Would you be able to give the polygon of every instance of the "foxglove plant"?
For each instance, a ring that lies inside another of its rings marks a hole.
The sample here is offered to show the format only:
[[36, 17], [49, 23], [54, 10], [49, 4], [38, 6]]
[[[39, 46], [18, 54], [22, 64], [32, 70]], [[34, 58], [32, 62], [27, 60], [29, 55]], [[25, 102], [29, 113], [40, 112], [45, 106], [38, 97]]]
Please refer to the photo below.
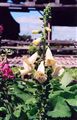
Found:
[[[39, 120], [48, 119], [47, 114], [48, 101], [48, 97], [50, 92], [50, 90], [52, 90], [51, 86], [53, 85], [51, 85], [52, 77], [55, 77], [60, 76], [64, 73], [64, 69], [61, 66], [57, 65], [57, 63], [54, 57], [53, 56], [51, 51], [49, 47], [45, 45], [47, 44], [46, 43], [47, 33], [52, 31], [51, 30], [51, 29], [47, 27], [49, 19], [50, 19], [50, 15], [49, 15], [51, 10], [49, 6], [48, 5], [44, 12], [43, 23], [44, 21], [44, 28], [43, 26], [44, 30], [41, 32], [38, 31], [40, 30], [35, 30], [31, 32], [34, 34], [40, 33], [42, 34], [41, 38], [39, 38], [33, 41], [32, 44], [33, 45], [37, 47], [39, 46], [39, 47], [38, 51], [34, 53], [31, 57], [24, 56], [22, 59], [23, 63], [23, 68], [25, 69], [19, 70], [21, 74], [23, 81], [24, 79], [28, 80], [29, 81], [26, 76], [26, 79], [25, 76], [26, 75], [32, 76], [31, 77], [31, 79], [36, 81], [36, 82], [40, 87], [40, 91], [37, 87], [39, 99], [37, 103], [38, 105], [39, 103], [37, 114]], [[40, 43], [42, 43], [42, 53], [39, 55], [39, 54], [40, 48]], [[38, 63], [36, 66], [37, 61]], [[41, 57], [37, 57], [39, 56], [40, 56]], [[36, 59], [39, 58], [38, 60]], [[37, 97], [37, 92], [36, 95]]]
[[[29, 86], [28, 92], [33, 89], [34, 92], [33, 93], [33, 98], [37, 100], [36, 101], [34, 109], [37, 112], [33, 112], [33, 116], [31, 118], [34, 118], [31, 120], [53, 120], [53, 118], [58, 119], [56, 118], [61, 118], [61, 119], [62, 120], [62, 118], [68, 118], [71, 117], [72, 113], [72, 111], [69, 106], [73, 106], [72, 107], [76, 112], [76, 107], [75, 109], [74, 105], [77, 106], [76, 103], [75, 105], [77, 99], [76, 95], [76, 90], [75, 92], [75, 94], [73, 94], [73, 87], [76, 89], [77, 85], [75, 86], [70, 87], [69, 86], [69, 85], [73, 79], [68, 73], [66, 73], [63, 67], [59, 65], [58, 64], [54, 57], [52, 53], [49, 45], [47, 45], [47, 40], [46, 42], [47, 37], [47, 33], [50, 32], [51, 32], [51, 30], [48, 26], [48, 22], [50, 21], [51, 17], [51, 7], [48, 5], [46, 9], [44, 10], [44, 14], [43, 18], [44, 26], [43, 25], [44, 30], [33, 30], [32, 32], [33, 34], [37, 34], [40, 33], [41, 35], [41, 37], [37, 39], [32, 42], [32, 47], [34, 46], [35, 48], [35, 45], [38, 50], [36, 56], [35, 53], [31, 56], [34, 56], [31, 58], [30, 56], [27, 60], [27, 57], [24, 57], [23, 62], [23, 70], [20, 70], [21, 75], [24, 81], [25, 79], [26, 83], [26, 86], [28, 83], [27, 89]], [[30, 120], [30, 115], [31, 110], [30, 107], [28, 112], [27, 113]], [[33, 88], [32, 87], [31, 89], [30, 84], [34, 84]], [[31, 78], [26, 78], [29, 77], [24, 75], [29, 75], [30, 77]], [[68, 95], [68, 99], [66, 95], [66, 93]], [[35, 85], [35, 91], [34, 88], [34, 87]], [[31, 60], [35, 59], [34, 60], [34, 61]], [[41, 49], [41, 53], [40, 51]], [[72, 104], [71, 102], [72, 100]], [[75, 100], [75, 104], [74, 102]], [[33, 110], [33, 107], [32, 108]]]

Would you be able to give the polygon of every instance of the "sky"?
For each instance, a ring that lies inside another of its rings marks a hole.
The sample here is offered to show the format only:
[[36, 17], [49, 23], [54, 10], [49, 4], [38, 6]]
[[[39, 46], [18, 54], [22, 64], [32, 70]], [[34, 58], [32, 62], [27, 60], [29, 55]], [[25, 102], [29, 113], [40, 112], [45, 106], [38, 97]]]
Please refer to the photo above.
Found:
[[[33, 35], [32, 34], [32, 30], [36, 30], [34, 29], [38, 30], [36, 29], [41, 29], [43, 25], [42, 21], [39, 19], [41, 16], [39, 12], [35, 11], [31, 11], [29, 12], [23, 12], [25, 13], [21, 12], [16, 12], [18, 13], [13, 12], [11, 13], [15, 20], [19, 23], [20, 23], [20, 35], [21, 35], [25, 34], [30, 35], [31, 35], [33, 36], [31, 37], [34, 38], [40, 37], [37, 35]], [[55, 40], [55, 39], [62, 40], [66, 40], [64, 39], [70, 40], [68, 39], [72, 40], [76, 40], [77, 42], [77, 27], [63, 27], [57, 26], [59, 27], [54, 26], [56, 27], [52, 27], [52, 39]]]

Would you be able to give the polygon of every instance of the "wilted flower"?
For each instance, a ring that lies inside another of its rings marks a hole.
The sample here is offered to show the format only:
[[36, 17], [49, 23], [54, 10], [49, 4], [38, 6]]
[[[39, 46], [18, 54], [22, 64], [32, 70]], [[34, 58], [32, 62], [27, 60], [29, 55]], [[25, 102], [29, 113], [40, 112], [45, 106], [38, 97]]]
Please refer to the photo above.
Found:
[[34, 78], [40, 82], [38, 83], [42, 83], [46, 81], [47, 79], [47, 74], [46, 76], [45, 71], [44, 62], [42, 61], [38, 67], [38, 68], [34, 75]]
[[32, 34], [38, 34], [42, 32], [41, 30], [34, 30], [33, 29]]
[[64, 70], [64, 68], [61, 68], [63, 67], [57, 64], [56, 64], [52, 67], [53, 69], [52, 77], [53, 75], [53, 77], [60, 76], [63, 74]]
[[45, 29], [46, 31], [51, 32], [51, 29], [49, 27], [45, 27]]
[[41, 40], [41, 38], [39, 38], [35, 40], [34, 39], [32, 43], [37, 46], [38, 45], [40, 44]]
[[53, 57], [53, 56], [49, 47], [48, 48], [46, 52], [45, 61], [45, 65], [47, 66], [51, 66], [55, 64], [56, 62], [56, 61]]

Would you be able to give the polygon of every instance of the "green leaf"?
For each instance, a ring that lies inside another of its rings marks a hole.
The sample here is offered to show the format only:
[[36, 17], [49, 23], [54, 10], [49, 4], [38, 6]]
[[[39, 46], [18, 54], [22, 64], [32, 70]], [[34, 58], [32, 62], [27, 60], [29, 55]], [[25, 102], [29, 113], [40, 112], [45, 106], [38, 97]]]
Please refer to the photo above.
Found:
[[1, 117], [0, 117], [0, 120], [4, 119]]
[[77, 113], [77, 99], [66, 99], [66, 101]]
[[0, 107], [0, 111], [6, 111], [6, 108], [4, 107]]
[[36, 103], [37, 102], [35, 98], [32, 96], [28, 96], [28, 97], [25, 102], [25, 104], [32, 104], [32, 105]]
[[4, 120], [10, 120], [11, 114], [7, 114]]
[[65, 73], [60, 82], [62, 87], [64, 88], [70, 83], [74, 80], [73, 79], [70, 73], [69, 72], [65, 72]]
[[21, 110], [21, 106], [19, 105], [16, 109], [13, 114], [14, 114], [15, 117], [19, 118], [20, 116]]
[[77, 106], [77, 99], [66, 99], [67, 103], [72, 106]]
[[58, 98], [56, 104], [53, 110], [54, 111], [48, 111], [47, 115], [53, 118], [60, 118], [71, 117], [71, 112], [69, 107], [66, 102], [65, 102], [63, 98], [59, 97]]
[[27, 91], [29, 93], [33, 93], [31, 94], [35, 95], [36, 89], [34, 88], [27, 88], [23, 91]]

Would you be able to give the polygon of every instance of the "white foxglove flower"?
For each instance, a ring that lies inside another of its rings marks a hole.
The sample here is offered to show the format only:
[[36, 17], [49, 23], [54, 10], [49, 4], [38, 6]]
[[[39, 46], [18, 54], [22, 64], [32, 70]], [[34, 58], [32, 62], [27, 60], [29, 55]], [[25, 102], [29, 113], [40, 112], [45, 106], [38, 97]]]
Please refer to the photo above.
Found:
[[42, 83], [46, 81], [47, 79], [47, 74], [46, 76], [45, 71], [44, 62], [42, 61], [38, 67], [38, 68], [34, 75], [34, 78], [40, 82], [38, 83]]
[[55, 60], [49, 47], [48, 48], [46, 52], [45, 61], [45, 65], [47, 66], [51, 66], [55, 64], [56, 62], [56, 60]]
[[30, 57], [29, 58], [29, 62], [33, 64], [34, 64], [36, 60], [38, 57], [38, 53], [36, 52]]
[[28, 68], [31, 68], [29, 67], [34, 68], [34, 64], [39, 55], [38, 54], [36, 51], [32, 56], [28, 57], [27, 56], [23, 57], [22, 61], [23, 59], [23, 65], [24, 69], [26, 69], [26, 65], [28, 65]]
[[64, 68], [62, 68], [62, 66], [56, 64], [52, 67], [53, 69], [52, 77], [53, 75], [53, 77], [60, 76], [64, 73]]
[[32, 70], [32, 66], [26, 59], [26, 63], [24, 60], [23, 62], [23, 66], [26, 71], [31, 71]]
[[23, 70], [19, 69], [22, 79], [25, 78], [23, 77], [29, 73], [30, 72], [24, 69]]
[[34, 64], [38, 56], [38, 53], [36, 52], [30, 57], [24, 56], [22, 59], [24, 69], [22, 70], [20, 70], [21, 75], [24, 76], [29, 74], [27, 73], [31, 73], [34, 68]]

